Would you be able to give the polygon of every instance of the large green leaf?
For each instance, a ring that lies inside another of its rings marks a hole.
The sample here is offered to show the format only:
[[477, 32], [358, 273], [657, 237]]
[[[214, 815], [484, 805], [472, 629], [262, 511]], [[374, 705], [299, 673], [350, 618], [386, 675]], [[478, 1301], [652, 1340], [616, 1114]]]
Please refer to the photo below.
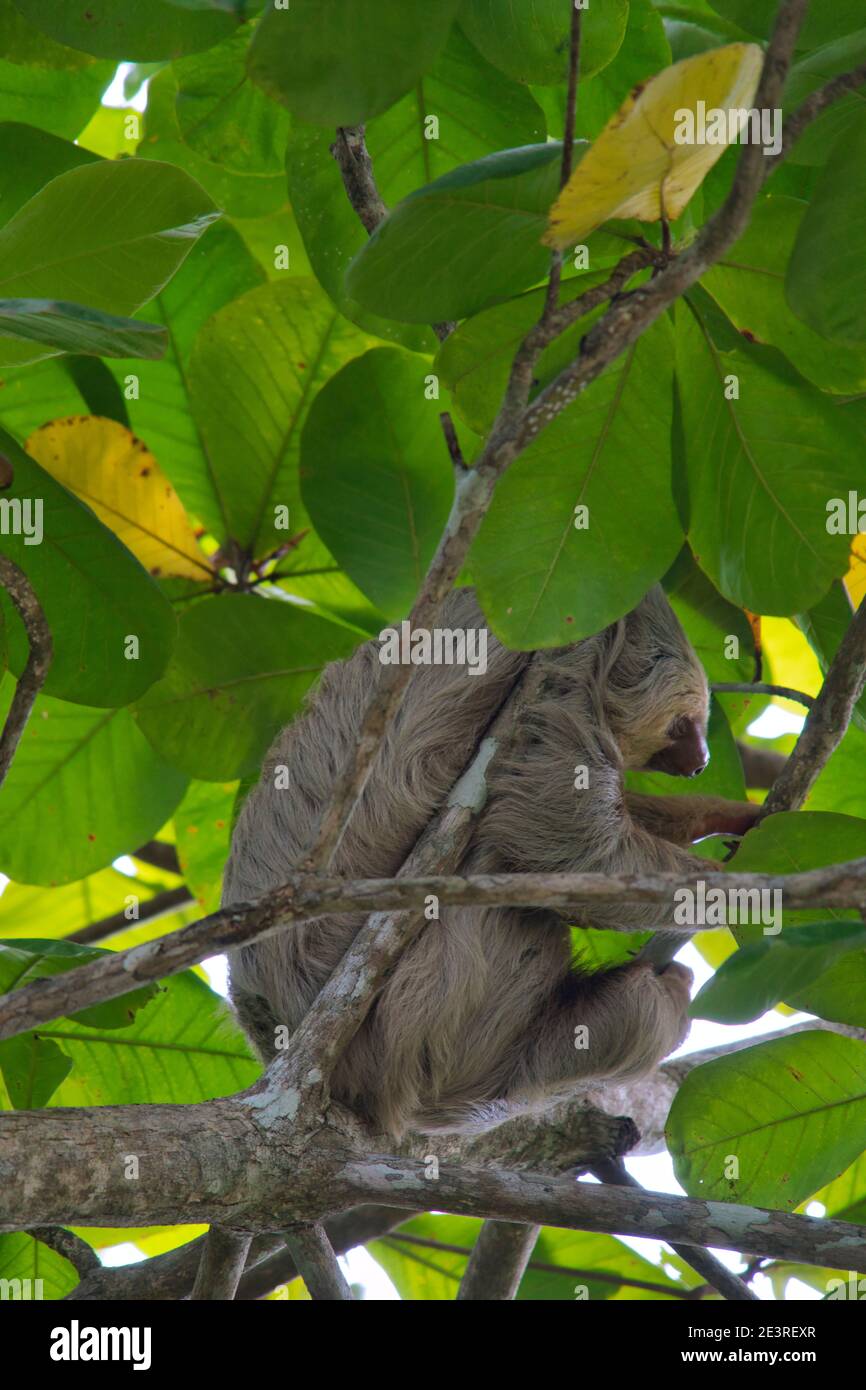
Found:
[[[866, 348], [829, 343], [793, 313], [785, 298], [785, 271], [808, 205], [788, 196], [769, 196], [756, 204], [747, 232], [701, 280], [701, 285], [709, 292], [741, 333], [779, 348], [803, 376], [824, 391], [852, 394], [866, 389]], [[821, 285], [826, 285], [827, 267], [822, 268]]]
[[[459, 17], [461, 26], [485, 56], [515, 80], [542, 84], [562, 82], [567, 78], [571, 8], [557, 0], [525, 0], [518, 6], [510, 0], [464, 0]], [[623, 42], [629, 10], [628, 0], [606, 0], [602, 5], [592, 4], [584, 8], [581, 28], [580, 79], [588, 79], [612, 60]]]
[[386, 317], [411, 322], [435, 322], [465, 317], [542, 279], [549, 263], [549, 254], [540, 242], [559, 185], [561, 146], [551, 143], [500, 152], [464, 165], [405, 198], [380, 225], [352, 262], [346, 274], [346, 291], [364, 307]]
[[174, 818], [177, 849], [184, 880], [204, 912], [214, 911], [219, 907], [223, 872], [229, 856], [233, 808], [238, 789], [237, 783], [223, 784], [197, 781], [192, 783]]
[[118, 60], [142, 62], [170, 58], [211, 47], [232, 32], [240, 21], [239, 8], [218, 2], [184, 5], [168, 0], [91, 0], [85, 5], [78, 0], [53, 0], [49, 6], [41, 0], [14, 0], [18, 10], [37, 28], [61, 44], [98, 56]]
[[[629, 611], [669, 567], [682, 545], [682, 530], [671, 491], [671, 452], [673, 337], [669, 322], [660, 320], [539, 435], [502, 478], [470, 555], [470, 566], [484, 611], [497, 635], [510, 646], [523, 649], [564, 644], [595, 632]], [[575, 512], [580, 506], [588, 508], [588, 516]]]
[[210, 161], [184, 142], [177, 120], [175, 107], [177, 87], [173, 66], [158, 72], [148, 85], [148, 101], [144, 121], [144, 135], [136, 150], [136, 157], [167, 162], [187, 172], [206, 190], [217, 206], [233, 217], [253, 218], [265, 215], [285, 206], [286, 200], [285, 180], [280, 174], [264, 173], [239, 173]]
[[96, 161], [98, 157], [71, 142], [33, 126], [10, 120], [0, 121], [0, 226], [5, 225], [14, 214], [42, 189], [44, 185], [61, 173]]
[[350, 654], [355, 638], [349, 630], [280, 600], [237, 594], [206, 599], [191, 608], [181, 619], [176, 654], [165, 675], [135, 707], [136, 720], [159, 754], [191, 775], [210, 781], [226, 781], [256, 770], [275, 735], [297, 712], [305, 692], [326, 663]]
[[[458, 166], [514, 144], [530, 144], [544, 139], [546, 129], [542, 112], [525, 88], [507, 78], [482, 57], [456, 27], [433, 68], [420, 79], [416, 89], [366, 126], [366, 137], [379, 189], [386, 206], [392, 206], [417, 189]], [[362, 326], [410, 347], [420, 347], [433, 337], [416, 328], [408, 329], [365, 312], [346, 293], [342, 282], [347, 265], [366, 242], [366, 232], [348, 201], [337, 166], [328, 151], [333, 135], [314, 126], [298, 125], [290, 138], [286, 160], [291, 198], [315, 275], [344, 313]], [[435, 128], [426, 121], [428, 115], [436, 117]]]
[[866, 213], [866, 191], [861, 174], [866, 153], [866, 115], [865, 111], [833, 148], [801, 224], [787, 272], [786, 289], [789, 302], [799, 317], [825, 338], [846, 343], [866, 344], [866, 274], [858, 239]]
[[[691, 514], [689, 540], [696, 559], [726, 598], [756, 613], [787, 615], [810, 607], [847, 568], [848, 537], [828, 535], [826, 503], [833, 496], [846, 496], [861, 476], [858, 434], [836, 406], [797, 376], [778, 354], [751, 344], [715, 321], [704, 300], [695, 294], [689, 305], [677, 308], [677, 372], [682, 408]], [[725, 398], [737, 387], [739, 399]]]
[[0, 299], [0, 340], [10, 340], [39, 345], [33, 356], [41, 357], [44, 346], [60, 351], [114, 357], [129, 356], [152, 359], [161, 357], [168, 345], [165, 330], [159, 325], [97, 311], [78, 304], [48, 299], [27, 298], [23, 299]]
[[106, 61], [95, 61], [92, 57], [55, 43], [28, 23], [11, 0], [0, 1], [0, 119], [29, 122], [57, 135], [73, 137], [78, 135], [99, 103], [101, 94], [111, 80], [116, 65]]
[[131, 428], [146, 442], [175, 487], [188, 512], [206, 523], [221, 540], [228, 535], [220, 508], [219, 489], [207, 449], [194, 416], [190, 396], [189, 361], [196, 335], [211, 315], [238, 296], [262, 282], [263, 275], [235, 230], [225, 223], [217, 223], [205, 233], [175, 276], [143, 313], [166, 328], [170, 344], [165, 357], [156, 362], [132, 361], [111, 363], [114, 376], [123, 389]]
[[300, 118], [328, 127], [357, 125], [385, 110], [413, 86], [431, 66], [444, 46], [459, 0], [426, 0], [422, 16], [403, 0], [295, 0], [289, 8], [270, 8], [258, 25], [249, 51], [248, 66], [253, 79]]
[[40, 1028], [40, 1035], [52, 1040], [73, 1061], [73, 1069], [52, 1096], [51, 1106], [166, 1103], [190, 1104], [234, 1093], [252, 1084], [262, 1070], [222, 999], [190, 971], [162, 981], [159, 996], [138, 1014], [132, 1025], [119, 1032], [87, 1027], [71, 1019], [59, 1019]]
[[[754, 637], [748, 619], [742, 610], [729, 603], [722, 597], [695, 563], [688, 548], [684, 547], [671, 569], [664, 577], [663, 582], [668, 598], [700, 659], [711, 682], [747, 681], [752, 680], [755, 667]], [[730, 655], [730, 637], [738, 639], [739, 655]]]
[[205, 52], [182, 59], [173, 65], [177, 82], [176, 111], [178, 125], [185, 142], [204, 158], [242, 174], [272, 174], [281, 171], [290, 120], [284, 108], [269, 99], [247, 77], [245, 63], [249, 35], [240, 29], [228, 40]]
[[[684, 1081], [675, 1098], [665, 1130], [677, 1177], [689, 1196], [791, 1210], [840, 1173], [861, 1154], [866, 1123], [866, 1044], [827, 1032], [809, 1031], [762, 1043], [695, 1068]], [[738, 1161], [739, 1176], [729, 1176], [731, 1157]]]
[[[21, 882], [49, 886], [81, 878], [111, 863], [114, 858], [154, 836], [180, 802], [186, 786], [186, 777], [157, 756], [139, 732], [128, 711], [89, 708], [39, 696], [4, 786], [0, 817], [0, 870]], [[0, 705], [4, 718], [12, 695], [11, 681], [0, 687]]]
[[[365, 349], [371, 340], [341, 317], [313, 280], [289, 280], [263, 285], [224, 307], [208, 321], [196, 340], [188, 371], [192, 409], [209, 461], [209, 478], [218, 510], [202, 496], [199, 513], [220, 539], [231, 536], [254, 555], [266, 555], [309, 526], [309, 518], [301, 498], [298, 471], [301, 428], [318, 389], [348, 360]], [[330, 563], [330, 556], [314, 536], [303, 541], [304, 563], [319, 566]], [[289, 508], [288, 531], [277, 508]]]
[[441, 433], [438, 402], [425, 398], [426, 361], [395, 348], [377, 348], [345, 366], [316, 397], [304, 430], [301, 453], [302, 495], [318, 532], [352, 580], [388, 617], [399, 618], [408, 613], [446, 523], [453, 496], [453, 474]]
[[[2, 537], [2, 550], [27, 573], [42, 606], [54, 639], [54, 657], [43, 690], [84, 704], [123, 705], [137, 697], [161, 674], [168, 660], [176, 631], [173, 611], [150, 576], [117, 537], [95, 517], [92, 511], [36, 464], [4, 430], [0, 428], [0, 447], [13, 466], [14, 480], [2, 492], [13, 523]], [[21, 620], [3, 598], [8, 627], [10, 668], [17, 674], [23, 670], [30, 647]], [[138, 655], [128, 657], [127, 637], [138, 637]], [[16, 506], [24, 528], [16, 532]]]
[[[851, 32], [862, 26], [863, 10], [861, 0], [833, 0], [833, 4], [810, 5], [797, 41], [799, 49], [809, 49]], [[769, 38], [778, 10], [778, 0], [712, 0], [712, 8], [723, 17], [737, 24], [748, 33], [762, 39]]]
[[778, 937], [756, 941], [742, 948], [724, 962], [692, 1001], [691, 1016], [730, 1024], [749, 1022], [808, 987], [838, 963], [847, 968], [849, 953], [866, 949], [866, 925], [857, 922], [834, 921], [813, 923]]
[[[129, 159], [124, 161], [101, 161], [69, 170], [53, 179], [0, 230], [0, 294], [10, 297], [59, 298], [113, 313], [130, 314], [159, 291], [179, 267], [195, 240], [218, 214], [209, 196], [187, 175], [172, 166]], [[14, 362], [22, 359], [7, 348], [2, 359]], [[58, 227], [64, 228], [58, 244]]]
[[[808, 811], [775, 814], [759, 824], [744, 840], [729, 868], [731, 872], [793, 873], [866, 857], [866, 821], [855, 816], [815, 809], [821, 797], [811, 796]], [[824, 969], [815, 968], [812, 980], [803, 985], [793, 984], [784, 1002], [827, 1019], [866, 1027], [866, 951], [860, 949]], [[857, 924], [860, 918], [856, 910], [816, 909], [792, 911], [783, 909], [783, 937], [794, 947], [800, 943], [799, 933], [804, 924], [816, 924], [828, 919]], [[734, 929], [738, 940], [750, 945], [765, 940], [760, 926], [747, 924]], [[853, 780], [862, 780], [862, 763]], [[831, 761], [831, 769], [839, 757], [837, 753]], [[850, 731], [862, 738], [858, 729]]]

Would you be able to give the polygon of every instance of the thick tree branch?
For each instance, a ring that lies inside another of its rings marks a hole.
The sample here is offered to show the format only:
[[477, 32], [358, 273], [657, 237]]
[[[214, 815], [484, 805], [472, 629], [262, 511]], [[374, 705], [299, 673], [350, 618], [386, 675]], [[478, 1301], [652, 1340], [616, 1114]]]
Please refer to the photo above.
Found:
[[[737, 886], [749, 890], [782, 891], [786, 908], [839, 907], [866, 909], [866, 858], [794, 874], [728, 874], [709, 871], [699, 879], [669, 874], [495, 874], [360, 880], [327, 879], [312, 875], [293, 875], [288, 882], [255, 902], [230, 906], [161, 938], [107, 956], [59, 976], [37, 980], [0, 998], [0, 1040], [60, 1016], [124, 994], [141, 984], [172, 975], [208, 957], [263, 938], [294, 923], [334, 913], [353, 911], [396, 913], [424, 907], [426, 898], [437, 897], [441, 905], [546, 907], [576, 915], [600, 903], [656, 904], [666, 912], [674, 910], [676, 890], [702, 882], [708, 892]], [[359, 970], [368, 982], [378, 977], [380, 964], [414, 935], [410, 928], [382, 923], [365, 926], [318, 1000], [325, 1000], [315, 1016], [335, 1020], [343, 1036], [357, 1029], [356, 1014], [339, 1022], [338, 991], [359, 982]], [[383, 954], [378, 962], [368, 961], [365, 950], [376, 941]], [[311, 1042], [310, 1012], [295, 1037]], [[695, 929], [670, 923], [668, 930], [681, 933], [684, 942]]]
[[28, 1234], [49, 1247], [70, 1262], [78, 1273], [82, 1280], [102, 1268], [99, 1257], [94, 1249], [73, 1232], [60, 1226], [43, 1226], [29, 1229]]
[[0, 786], [4, 782], [37, 697], [46, 679], [53, 656], [53, 645], [51, 633], [43, 611], [35, 592], [23, 571], [7, 557], [0, 555], [0, 584], [5, 588], [25, 627], [29, 643], [28, 660], [18, 681], [0, 738]]
[[488, 1220], [482, 1226], [468, 1260], [465, 1272], [457, 1294], [457, 1301], [509, 1301], [514, 1299], [540, 1233], [539, 1225]]
[[[694, 1245], [683, 1245], [673, 1242], [671, 1249], [728, 1301], [757, 1301], [757, 1295], [736, 1275], [707, 1250]], [[642, 1185], [627, 1170], [621, 1160], [612, 1159], [596, 1166], [592, 1171], [600, 1182], [644, 1191]]]

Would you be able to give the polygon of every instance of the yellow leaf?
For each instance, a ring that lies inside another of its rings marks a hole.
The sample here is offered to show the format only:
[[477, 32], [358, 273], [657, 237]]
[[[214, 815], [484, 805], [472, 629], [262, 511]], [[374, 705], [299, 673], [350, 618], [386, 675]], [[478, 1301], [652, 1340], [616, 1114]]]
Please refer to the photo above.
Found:
[[84, 501], [154, 576], [208, 580], [214, 573], [197, 543], [195, 534], [178, 496], [144, 443], [118, 422], [95, 416], [80, 416], [51, 421], [32, 434], [26, 442], [26, 451], [54, 478]]
[[761, 72], [763, 53], [758, 45], [737, 43], [693, 56], [671, 66], [636, 87], [581, 160], [552, 209], [545, 244], [561, 249], [576, 243], [610, 218], [636, 218], [646, 221], [677, 218], [713, 164], [745, 126]]
[[850, 554], [850, 567], [844, 578], [844, 583], [853, 606], [856, 610], [866, 595], [866, 534], [858, 533], [852, 539]]

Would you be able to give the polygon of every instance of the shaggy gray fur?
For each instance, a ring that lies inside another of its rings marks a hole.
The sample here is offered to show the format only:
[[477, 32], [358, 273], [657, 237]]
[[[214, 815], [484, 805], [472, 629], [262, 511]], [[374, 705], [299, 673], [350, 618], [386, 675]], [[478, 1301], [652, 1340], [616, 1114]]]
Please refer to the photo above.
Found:
[[[335, 1073], [333, 1095], [385, 1131], [458, 1127], [506, 1102], [534, 1103], [589, 1079], [639, 1076], [679, 1044], [687, 1030], [689, 972], [675, 964], [659, 975], [641, 962], [592, 976], [574, 965], [567, 921], [552, 911], [443, 907], [401, 958]], [[699, 798], [625, 798], [623, 769], [643, 767], [671, 742], [672, 726], [685, 717], [706, 728], [708, 697], [705, 674], [660, 588], [654, 588], [634, 612], [597, 635], [539, 656], [547, 673], [542, 694], [527, 713], [512, 760], [493, 766], [488, 806], [458, 872], [689, 870], [706, 865], [677, 846], [708, 830], [712, 809], [727, 808], [718, 828], [734, 828], [734, 813], [749, 809]], [[469, 675], [465, 666], [417, 667], [334, 864], [347, 877], [394, 875], [473, 753], [479, 728], [491, 717], [509, 689], [518, 662], [490, 633], [486, 676]], [[237, 823], [225, 880], [224, 903], [253, 898], [283, 882], [308, 852], [320, 814], [355, 742], [362, 713], [378, 670], [378, 642], [366, 642], [347, 662], [327, 667], [305, 713], [279, 735]], [[272, 1058], [276, 1025], [296, 1026], [344, 953], [364, 918], [346, 914], [315, 920], [232, 954], [231, 995], [243, 1025], [265, 1061]], [[471, 589], [452, 593], [440, 614], [440, 626], [468, 629], [485, 625]], [[593, 925], [626, 929], [661, 925], [656, 907], [594, 911]], [[289, 767], [289, 789], [275, 789], [274, 767]], [[589, 789], [574, 790], [575, 767], [589, 768]], [[589, 1047], [575, 1047], [575, 1027], [587, 1024]]]

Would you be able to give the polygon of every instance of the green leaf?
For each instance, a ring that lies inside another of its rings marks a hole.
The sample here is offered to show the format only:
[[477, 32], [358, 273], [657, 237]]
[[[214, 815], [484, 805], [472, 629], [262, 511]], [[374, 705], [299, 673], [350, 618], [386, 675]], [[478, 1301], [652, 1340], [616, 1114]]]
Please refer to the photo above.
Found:
[[40, 0], [15, 0], [16, 7], [26, 19], [57, 42], [91, 54], [116, 60], [142, 62], [172, 58], [209, 48], [234, 31], [242, 16], [235, 9], [213, 3], [182, 6], [170, 0], [88, 0], [86, 7], [77, 0], [53, 0], [49, 7]]
[[390, 618], [401, 618], [409, 611], [448, 518], [453, 495], [453, 474], [442, 440], [437, 401], [426, 399], [427, 362], [395, 348], [378, 348], [348, 364], [317, 394], [302, 437], [302, 495], [316, 529], [347, 573], [376, 606]]
[[[866, 59], [866, 29], [862, 28], [822, 46], [794, 65], [785, 87], [783, 120], [787, 119], [811, 94], [831, 79], [859, 68]], [[823, 167], [833, 146], [866, 109], [866, 98], [861, 87], [842, 94], [811, 121], [786, 156], [786, 163]], [[866, 17], [861, 6], [860, 23]]]
[[[0, 941], [0, 985], [4, 994], [36, 980], [50, 978], [102, 958], [110, 953], [103, 949], [62, 940], [17, 938]], [[154, 983], [149, 983], [118, 997], [69, 1014], [79, 1023], [108, 1030], [126, 1028], [135, 1017], [136, 1013], [157, 997], [160, 988]]]
[[[110, 370], [101, 359], [82, 355], [65, 355], [61, 360], [61, 364], [80, 393], [86, 407], [85, 413], [77, 410], [69, 413], [77, 414], [86, 413], [113, 420], [130, 429], [129, 417], [123, 395]], [[62, 412], [61, 418], [66, 418], [67, 412]]]
[[156, 362], [132, 361], [112, 363], [111, 371], [123, 391], [131, 428], [146, 442], [175, 487], [188, 512], [209, 525], [222, 540], [226, 535], [219, 503], [219, 493], [207, 447], [192, 411], [189, 361], [196, 335], [214, 312], [262, 282], [263, 276], [235, 229], [222, 222], [210, 228], [194, 248], [180, 270], [144, 312], [165, 327], [170, 343], [165, 357]]
[[5, 120], [0, 123], [0, 226], [4, 225], [53, 178], [71, 169], [95, 162], [97, 157], [70, 141], [62, 139], [41, 129], [15, 121]]
[[[220, 540], [230, 536], [255, 556], [267, 555], [310, 524], [300, 492], [298, 466], [301, 430], [312, 400], [322, 384], [350, 358], [366, 349], [370, 339], [340, 317], [314, 281], [290, 279], [261, 286], [231, 303], [212, 316], [198, 336], [189, 365], [188, 378], [192, 409], [209, 459], [209, 477], [217, 506], [201, 497], [194, 508]], [[314, 536], [302, 541], [305, 566], [329, 564], [332, 558]], [[288, 530], [278, 507], [289, 508]]]
[[[517, 81], [544, 84], [564, 82], [567, 78], [571, 15], [570, 7], [555, 0], [526, 0], [518, 7], [509, 0], [464, 0], [460, 13], [460, 24], [485, 57]], [[612, 60], [622, 44], [629, 12], [628, 0], [608, 0], [602, 5], [589, 5], [581, 17], [580, 78], [588, 79]]]
[[[483, 609], [498, 637], [512, 647], [523, 649], [564, 644], [594, 633], [629, 611], [671, 564], [682, 545], [682, 530], [671, 492], [671, 452], [673, 337], [669, 323], [662, 318], [580, 395], [578, 400], [550, 423], [501, 479], [468, 560]], [[587, 526], [577, 530], [577, 506], [588, 507]]]
[[258, 25], [249, 51], [248, 68], [254, 81], [303, 120], [328, 127], [357, 125], [385, 110], [413, 86], [432, 65], [445, 43], [459, 0], [426, 0], [423, 17], [403, 0], [295, 0], [288, 9], [269, 9]]
[[57, 135], [72, 137], [78, 135], [99, 103], [101, 94], [111, 81], [115, 65], [58, 45], [30, 25], [10, 0], [0, 0], [0, 112], [0, 120], [25, 121], [36, 124]]
[[177, 82], [176, 111], [178, 125], [184, 141], [201, 156], [238, 173], [249, 175], [278, 173], [282, 168], [290, 118], [283, 108], [267, 98], [247, 77], [245, 62], [249, 35], [240, 29], [230, 39], [203, 53], [182, 59], [173, 65]]
[[228, 858], [233, 821], [233, 808], [238, 790], [238, 783], [221, 784], [205, 782], [193, 782], [175, 814], [174, 825], [178, 853], [184, 881], [196, 898], [203, 912], [209, 913], [219, 908], [223, 871]]
[[84, 353], [96, 356], [158, 358], [165, 352], [167, 341], [165, 329], [160, 326], [102, 312], [74, 303], [53, 300], [28, 298], [24, 299], [0, 299], [0, 338], [40, 344], [63, 352]]
[[[417, 189], [453, 169], [515, 143], [528, 144], [545, 139], [546, 129], [542, 112], [525, 88], [511, 81], [483, 58], [456, 27], [433, 68], [421, 78], [415, 90], [366, 126], [366, 138], [379, 189], [386, 206], [392, 206]], [[408, 329], [365, 312], [345, 291], [342, 278], [351, 258], [366, 244], [367, 234], [348, 202], [338, 168], [329, 153], [332, 133], [302, 124], [291, 133], [286, 160], [291, 199], [314, 273], [340, 309], [362, 327], [413, 349], [433, 345], [432, 335], [416, 328]], [[433, 116], [439, 124], [433, 129], [426, 117]]]
[[[200, 234], [219, 215], [208, 195], [181, 170], [154, 162], [124, 161], [100, 161], [59, 174], [27, 203], [0, 231], [0, 292], [3, 296], [85, 300], [90, 308], [128, 315], [154, 296], [173, 275]], [[5, 361], [21, 360], [7, 347]], [[58, 244], [57, 230], [60, 225], [65, 233]]]
[[192, 776], [209, 781], [228, 781], [256, 769], [277, 732], [297, 713], [306, 690], [327, 662], [347, 656], [354, 645], [352, 632], [278, 600], [237, 594], [206, 599], [189, 609], [181, 619], [175, 655], [165, 675], [135, 707], [136, 720], [159, 754]]
[[144, 122], [144, 135], [136, 150], [137, 158], [163, 161], [184, 170], [202, 186], [217, 205], [232, 217], [259, 217], [285, 207], [286, 201], [285, 179], [279, 174], [243, 174], [213, 163], [199, 154], [183, 140], [177, 120], [175, 108], [177, 86], [173, 68], [166, 68], [149, 82], [148, 99]]
[[[129, 711], [87, 708], [39, 696], [4, 786], [0, 818], [0, 870], [20, 882], [49, 886], [81, 878], [111, 863], [117, 856], [155, 836], [185, 794], [186, 778], [156, 755], [138, 731]], [[11, 682], [0, 691], [0, 707], [5, 717], [11, 697]]]
[[750, 1022], [807, 987], [848, 954], [866, 947], [866, 926], [858, 922], [832, 921], [809, 924], [775, 938], [762, 940], [743, 947], [723, 963], [694, 999], [691, 1008], [691, 1016], [729, 1024]]
[[855, 122], [833, 148], [801, 224], [787, 272], [786, 291], [790, 305], [801, 319], [825, 338], [846, 343], [866, 344], [866, 273], [857, 241], [866, 211], [866, 191], [862, 179], [863, 160], [866, 156], [866, 113]]
[[[817, 810], [823, 798], [813, 792], [806, 811], [773, 814], [748, 834], [728, 867], [732, 873], [745, 872], [792, 873], [866, 857], [866, 819], [835, 813], [840, 801], [831, 800], [832, 810]], [[821, 972], [815, 970], [812, 980], [784, 997], [786, 1004], [830, 1020], [866, 1027], [866, 951], [858, 951]], [[783, 912], [783, 935], [790, 945], [798, 945], [804, 925], [828, 919], [859, 924], [857, 910], [815, 909]], [[759, 925], [741, 925], [734, 930], [739, 942], [751, 944], [765, 940]], [[830, 762], [831, 769], [840, 757], [838, 752]], [[863, 739], [858, 728], [851, 732]]]
[[[695, 563], [688, 547], [684, 547], [663, 580], [667, 596], [686, 632], [711, 682], [751, 681], [755, 668], [754, 638], [748, 619], [742, 610], [729, 603], [722, 597]], [[730, 637], [736, 637], [740, 653], [736, 658], [726, 654]]]
[[24, 1231], [0, 1235], [0, 1279], [6, 1281], [21, 1280], [21, 1299], [38, 1298], [61, 1300], [75, 1288], [79, 1281], [78, 1273], [70, 1262], [46, 1245]]
[[[84, 704], [123, 705], [137, 697], [162, 673], [171, 652], [175, 633], [175, 616], [158, 587], [126, 547], [94, 515], [92, 511], [41, 469], [1, 427], [0, 448], [13, 466], [14, 481], [3, 490], [4, 511], [12, 520], [4, 526], [3, 551], [26, 572], [37, 594], [54, 639], [54, 655], [43, 691]], [[30, 648], [22, 622], [4, 597], [8, 626], [10, 667], [17, 675], [23, 670]], [[137, 659], [127, 659], [127, 639], [132, 634], [140, 639]]]
[[[809, 1031], [762, 1043], [695, 1068], [687, 1076], [675, 1098], [665, 1129], [676, 1176], [689, 1196], [791, 1210], [840, 1173], [861, 1154], [866, 1117], [866, 1044], [827, 1032]], [[728, 1177], [731, 1156], [739, 1161], [739, 1177]]]
[[[827, 499], [846, 495], [860, 477], [857, 435], [837, 407], [799, 378], [777, 353], [748, 343], [731, 331], [720, 347], [726, 325], [718, 326], [699, 292], [677, 310], [677, 374], [682, 406], [691, 514], [689, 541], [698, 562], [725, 597], [755, 613], [787, 615], [810, 607], [847, 568], [848, 538], [827, 534]], [[739, 399], [725, 398], [737, 386]]]
[[[809, 49], [851, 32], [862, 26], [863, 10], [861, 0], [834, 0], [832, 5], [823, 4], [810, 7], [797, 39], [798, 50]], [[712, 7], [718, 14], [738, 25], [748, 33], [762, 39], [769, 38], [778, 10], [777, 0], [712, 0]]]
[[[701, 280], [701, 284], [743, 335], [778, 347], [801, 374], [824, 391], [852, 394], [866, 389], [866, 349], [829, 343], [793, 313], [786, 300], [784, 273], [808, 205], [786, 196], [769, 196], [756, 204], [747, 232]], [[822, 286], [827, 281], [823, 271]]]
[[71, 1069], [72, 1063], [54, 1043], [31, 1031], [0, 1042], [0, 1068], [11, 1106], [16, 1110], [29, 1110], [44, 1107]]
[[72, 1060], [74, 1068], [52, 1097], [51, 1106], [166, 1103], [192, 1104], [245, 1089], [262, 1071], [224, 1001], [191, 971], [162, 980], [158, 996], [122, 1033], [89, 1028], [71, 1019], [60, 1019], [40, 1028], [40, 1035], [52, 1039]]
[[397, 205], [361, 249], [346, 272], [346, 290], [362, 307], [384, 316], [408, 322], [437, 322], [463, 318], [544, 278], [550, 255], [539, 241], [547, 225], [547, 216], [559, 186], [561, 147], [551, 143], [503, 151], [464, 165], [414, 193]]

